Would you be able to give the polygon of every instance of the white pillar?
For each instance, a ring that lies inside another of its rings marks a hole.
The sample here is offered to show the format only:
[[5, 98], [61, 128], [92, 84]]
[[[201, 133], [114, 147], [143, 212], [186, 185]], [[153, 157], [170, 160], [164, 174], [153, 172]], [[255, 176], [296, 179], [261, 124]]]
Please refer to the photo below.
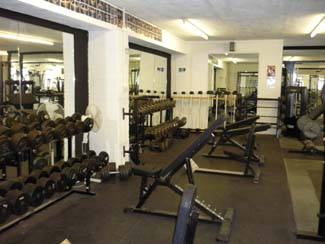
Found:
[[129, 123], [128, 115], [123, 121], [122, 111], [123, 107], [128, 112], [129, 95], [128, 78], [128, 36], [121, 30], [117, 29], [110, 31], [89, 31], [89, 38], [89, 103], [98, 106], [102, 114], [103, 122], [100, 129], [97, 133], [91, 131], [90, 140], [90, 147], [98, 152], [104, 150], [109, 153], [111, 161], [120, 165], [127, 161], [129, 156], [123, 157], [123, 146], [129, 150], [129, 133], [128, 129]]
[[[64, 71], [64, 112], [65, 116], [71, 116], [75, 111], [75, 76], [74, 53], [74, 35], [67, 33], [63, 33], [63, 49]], [[65, 141], [64, 154], [64, 159], [67, 160], [68, 154], [68, 145], [67, 140], [63, 140]], [[72, 156], [75, 156], [75, 141], [73, 138], [72, 147]]]

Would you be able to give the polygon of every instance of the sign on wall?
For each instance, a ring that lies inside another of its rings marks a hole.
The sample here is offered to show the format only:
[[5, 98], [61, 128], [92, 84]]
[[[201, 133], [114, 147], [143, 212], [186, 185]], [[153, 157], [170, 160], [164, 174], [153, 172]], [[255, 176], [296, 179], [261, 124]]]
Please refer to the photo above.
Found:
[[276, 72], [276, 66], [274, 65], [268, 65], [267, 68], [267, 88], [275, 88], [276, 84], [275, 74]]

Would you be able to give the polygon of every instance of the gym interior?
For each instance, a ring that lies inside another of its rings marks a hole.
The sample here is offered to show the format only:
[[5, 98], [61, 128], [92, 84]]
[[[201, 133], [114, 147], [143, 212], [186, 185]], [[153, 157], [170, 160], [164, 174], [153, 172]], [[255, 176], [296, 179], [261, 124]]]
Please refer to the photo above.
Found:
[[231, 0], [178, 1], [96, 0], [0, 0], [0, 243], [66, 244], [85, 243], [139, 244], [154, 243], [166, 244], [221, 243], [260, 244], [264, 243], [311, 244], [325, 241], [325, 77], [325, 2], [320, 0], [300, 1], [278, 0], [271, 1]]

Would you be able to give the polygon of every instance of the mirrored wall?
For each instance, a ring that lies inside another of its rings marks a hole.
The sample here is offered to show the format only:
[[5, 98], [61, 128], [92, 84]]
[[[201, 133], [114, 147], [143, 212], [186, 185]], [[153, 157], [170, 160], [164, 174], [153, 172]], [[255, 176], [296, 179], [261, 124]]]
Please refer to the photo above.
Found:
[[19, 109], [32, 109], [36, 110], [40, 104], [50, 101], [64, 105], [64, 71], [63, 48], [63, 32], [58, 31], [22, 22], [0, 17], [0, 59], [1, 67], [0, 71], [1, 93], [1, 103], [12, 105]]
[[162, 95], [166, 95], [167, 89], [167, 58], [147, 52], [137, 50], [133, 49], [130, 49], [129, 54], [129, 81], [130, 95], [139, 95], [143, 94], [150, 95], [148, 94]]
[[210, 103], [209, 110], [209, 121], [212, 122], [220, 115], [224, 115], [225, 114], [231, 118], [231, 122], [256, 115], [257, 105], [258, 73], [258, 54], [245, 54], [223, 53], [221, 54], [210, 54], [208, 64], [208, 75], [209, 79], [208, 86], [209, 92], [212, 97], [213, 102]]

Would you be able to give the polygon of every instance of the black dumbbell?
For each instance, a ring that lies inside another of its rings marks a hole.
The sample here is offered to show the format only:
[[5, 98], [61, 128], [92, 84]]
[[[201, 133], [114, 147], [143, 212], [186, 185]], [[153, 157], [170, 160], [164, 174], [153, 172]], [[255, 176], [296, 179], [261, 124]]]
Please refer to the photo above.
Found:
[[2, 224], [6, 222], [9, 217], [11, 213], [11, 209], [10, 202], [9, 202], [4, 198], [0, 196], [0, 224]]
[[77, 162], [73, 164], [72, 167], [74, 169], [77, 171], [77, 176], [79, 181], [80, 181], [84, 180], [87, 176], [88, 172], [87, 167], [86, 167], [80, 163]]
[[71, 166], [72, 165], [68, 164], [70, 163], [63, 160], [60, 161], [56, 163], [55, 162], [55, 166], [59, 168], [61, 172], [64, 168]]
[[23, 183], [21, 179], [15, 178], [17, 179], [11, 179], [4, 181], [0, 183], [0, 196], [4, 196], [3, 197], [7, 194], [8, 191], [13, 190], [15, 189], [20, 190], [23, 188]]
[[29, 205], [35, 207], [41, 205], [44, 200], [43, 189], [40, 185], [31, 183], [26, 183], [28, 184], [25, 184], [22, 190], [22, 192], [23, 192], [29, 196]]
[[48, 173], [48, 175], [50, 175], [55, 172], [61, 172], [60, 168], [58, 166], [54, 165], [55, 166], [47, 166], [43, 168], [43, 172], [44, 171]]
[[12, 213], [16, 215], [21, 215], [27, 212], [29, 205], [29, 196], [25, 193], [19, 190], [15, 189], [16, 190], [11, 190], [5, 195], [5, 199], [9, 202], [10, 202]]
[[103, 151], [101, 151], [98, 155], [102, 160], [105, 166], [106, 165], [109, 163], [109, 154], [107, 152]]
[[50, 175], [49, 179], [53, 180], [55, 183], [56, 191], [58, 192], [62, 192], [66, 190], [67, 182], [67, 177], [63, 174], [58, 172], [54, 172]]
[[88, 160], [89, 159], [93, 157], [94, 156], [96, 156], [96, 152], [93, 150], [89, 150], [86, 155], [87, 155]]
[[52, 197], [55, 192], [56, 188], [56, 186], [55, 181], [46, 177], [42, 177], [38, 179], [37, 184], [41, 186], [43, 189], [43, 194], [45, 198], [49, 198]]
[[62, 170], [62, 174], [66, 175], [67, 181], [66, 190], [70, 190], [76, 183], [78, 179], [78, 174], [76, 169], [71, 167], [67, 167]]

